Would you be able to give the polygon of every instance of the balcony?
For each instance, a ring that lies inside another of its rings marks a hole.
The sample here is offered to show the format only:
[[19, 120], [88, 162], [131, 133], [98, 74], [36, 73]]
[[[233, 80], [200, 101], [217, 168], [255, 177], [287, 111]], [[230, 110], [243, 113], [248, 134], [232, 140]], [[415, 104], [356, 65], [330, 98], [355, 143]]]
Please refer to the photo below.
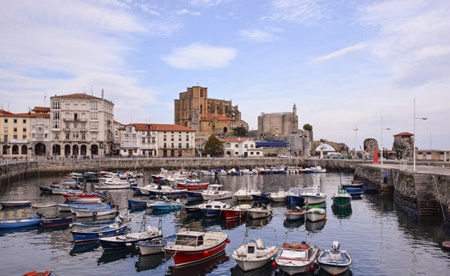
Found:
[[64, 118], [63, 121], [66, 122], [87, 122], [87, 119], [71, 118]]
[[29, 143], [29, 140], [27, 139], [10, 139], [9, 143], [16, 144], [25, 144]]

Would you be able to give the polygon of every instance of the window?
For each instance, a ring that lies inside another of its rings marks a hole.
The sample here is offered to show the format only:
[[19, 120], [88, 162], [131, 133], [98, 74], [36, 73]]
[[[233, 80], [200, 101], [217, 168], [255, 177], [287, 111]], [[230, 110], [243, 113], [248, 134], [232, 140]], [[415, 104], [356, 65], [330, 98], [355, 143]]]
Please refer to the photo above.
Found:
[[56, 101], [53, 101], [52, 104], [52, 108], [55, 109], [60, 109], [60, 102]]
[[186, 143], [186, 148], [189, 149], [189, 143]]
[[163, 136], [163, 141], [167, 141], [166, 135]]
[[93, 120], [98, 120], [98, 113], [96, 112], [91, 112], [90, 115], [90, 119]]
[[189, 141], [189, 134], [187, 134], [186, 137], [186, 141]]
[[16, 132], [17, 132], [17, 128], [14, 128], [13, 131]]
[[178, 146], [178, 148], [182, 148], [182, 143], [179, 143]]
[[172, 133], [171, 137], [171, 141], [174, 141], [174, 135]]
[[27, 120], [25, 119], [23, 119], [23, 124], [26, 124]]
[[90, 104], [91, 110], [97, 110], [97, 102], [91, 102]]
[[60, 127], [59, 121], [54, 121], [53, 124], [53, 128], [55, 129], [59, 129]]
[[54, 138], [55, 140], [59, 140], [59, 133], [55, 133]]
[[14, 119], [13, 122], [15, 125], [17, 123], [17, 119]]
[[84, 133], [81, 134], [81, 139], [86, 140], [86, 134]]
[[77, 123], [74, 123], [74, 127], [76, 130], [77, 127]]
[[60, 112], [58, 111], [54, 111], [53, 114], [53, 119], [55, 120], [59, 120], [60, 118]]
[[27, 137], [27, 135], [22, 135], [22, 139], [26, 139]]
[[4, 119], [4, 123], [8, 123], [8, 119]]
[[235, 148], [238, 148], [239, 146], [239, 144], [235, 144]]
[[23, 128], [23, 130], [21, 131], [26, 132], [27, 130], [27, 128]]

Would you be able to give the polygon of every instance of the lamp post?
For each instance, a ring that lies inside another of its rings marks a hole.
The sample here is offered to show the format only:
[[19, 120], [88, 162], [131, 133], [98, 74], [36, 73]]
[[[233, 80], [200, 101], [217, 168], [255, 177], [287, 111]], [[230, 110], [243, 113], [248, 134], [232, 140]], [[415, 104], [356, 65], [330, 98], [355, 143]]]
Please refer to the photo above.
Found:
[[383, 118], [381, 114], [381, 129], [380, 134], [381, 132], [381, 137], [380, 141], [381, 145], [380, 144], [381, 152], [380, 157], [381, 165], [383, 165], [383, 151], [384, 153], [383, 146], [383, 142], [382, 138], [383, 130], [390, 130], [390, 128], [383, 128]]
[[427, 120], [427, 118], [425, 117], [416, 117], [415, 110], [415, 97], [414, 100], [414, 112], [413, 129], [413, 172], [416, 172], [416, 155], [415, 138], [415, 121], [418, 120]]
[[357, 149], [357, 133], [358, 129], [356, 124], [355, 123], [355, 128], [352, 130], [355, 131], [355, 158], [357, 157], [357, 153], [356, 155]]

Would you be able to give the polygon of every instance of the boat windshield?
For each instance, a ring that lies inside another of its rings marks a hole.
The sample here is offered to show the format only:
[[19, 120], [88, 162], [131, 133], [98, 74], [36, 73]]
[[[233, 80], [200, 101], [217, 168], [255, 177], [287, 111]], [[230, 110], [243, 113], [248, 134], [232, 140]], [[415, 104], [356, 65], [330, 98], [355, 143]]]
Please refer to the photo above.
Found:
[[176, 245], [191, 246], [196, 246], [197, 242], [197, 237], [195, 236], [182, 235], [178, 235], [175, 243]]

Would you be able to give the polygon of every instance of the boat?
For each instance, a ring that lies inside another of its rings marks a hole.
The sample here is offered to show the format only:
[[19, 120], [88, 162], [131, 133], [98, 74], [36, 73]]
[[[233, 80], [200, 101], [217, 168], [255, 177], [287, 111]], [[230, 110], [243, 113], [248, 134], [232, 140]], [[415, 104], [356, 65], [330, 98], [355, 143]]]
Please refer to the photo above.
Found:
[[91, 194], [82, 193], [80, 194], [63, 194], [63, 195], [68, 202], [71, 203], [88, 203], [93, 204], [102, 202], [101, 201], [101, 197], [97, 194], [89, 193]]
[[300, 243], [299, 242], [285, 243], [283, 244], [281, 249], [277, 255], [274, 260], [279, 269], [289, 275], [292, 275], [300, 273], [305, 273], [311, 271], [315, 269], [314, 264], [319, 251], [319, 249], [317, 246], [311, 247], [309, 243], [304, 241]]
[[31, 201], [23, 200], [25, 201], [0, 201], [0, 205], [3, 207], [9, 208], [20, 207], [30, 207], [31, 205]]
[[349, 187], [344, 188], [346, 189], [349, 194], [350, 194], [353, 199], [357, 199], [361, 198], [362, 194], [364, 193], [364, 189], [361, 188]]
[[164, 247], [164, 251], [168, 252], [173, 258], [175, 267], [178, 267], [191, 265], [208, 260], [223, 252], [225, 248], [226, 244], [230, 242], [226, 233], [222, 232], [208, 231], [209, 232], [197, 231], [192, 231], [185, 229], [180, 229], [176, 235], [176, 239], [174, 243], [169, 243]]
[[202, 191], [201, 195], [202, 193], [203, 200], [216, 200], [232, 198], [233, 194], [232, 192], [223, 190], [222, 191], [223, 185], [219, 184], [210, 184], [207, 190]]
[[319, 221], [327, 219], [326, 218], [326, 210], [325, 210], [322, 208], [311, 208], [307, 210], [306, 209], [305, 215], [308, 221], [315, 222]]
[[57, 203], [55, 202], [50, 202], [46, 203], [36, 203], [31, 205], [32, 208], [36, 209], [40, 209], [47, 208], [56, 207]]
[[31, 216], [33, 217], [17, 219], [5, 220], [0, 220], [0, 229], [7, 229], [24, 227], [28, 226], [39, 225], [42, 221], [42, 219], [38, 216]]
[[301, 195], [303, 188], [299, 187], [292, 187], [288, 189], [287, 196], [289, 205], [294, 205], [302, 207], [304, 204], [304, 199]]
[[[135, 232], [137, 233], [129, 233], [107, 237], [102, 237], [99, 239], [101, 247], [105, 250], [115, 250], [129, 248], [134, 248], [138, 243], [142, 241], [146, 241], [162, 237], [161, 222], [160, 218], [158, 229], [150, 225], [145, 226], [145, 218], [144, 216], [144, 221], [145, 231]], [[143, 214], [145, 216], [148, 214]]]
[[305, 187], [301, 190], [300, 194], [303, 199], [304, 197], [304, 204], [306, 205], [324, 203], [326, 200], [327, 195], [324, 193], [320, 191], [320, 187]]
[[161, 201], [157, 201], [146, 206], [152, 208], [153, 213], [154, 212], [163, 211], [174, 211], [182, 209], [184, 206], [185, 205], [181, 203], [179, 199], [178, 198], [175, 202], [173, 201], [167, 200]]
[[254, 202], [261, 203], [269, 203], [270, 201], [269, 194], [267, 193], [262, 193], [259, 195], [252, 194], [252, 199]]
[[203, 197], [201, 192], [199, 192], [187, 191], [186, 194], [187, 200], [190, 201], [203, 201]]
[[35, 269], [34, 271], [30, 271], [24, 274], [21, 275], [24, 276], [51, 276], [53, 275], [53, 271], [49, 270], [46, 270], [42, 272], [37, 272]]
[[285, 202], [287, 199], [287, 195], [288, 195], [287, 191], [284, 190], [284, 188], [279, 188], [277, 192], [273, 192], [268, 194], [269, 199], [274, 202]]
[[92, 217], [96, 218], [96, 217], [112, 215], [117, 213], [116, 209], [111, 207], [108, 205], [104, 206], [106, 207], [97, 207], [79, 208], [75, 208], [75, 214], [77, 218], [81, 218]]
[[332, 275], [336, 275], [344, 273], [347, 271], [352, 263], [352, 259], [349, 253], [345, 250], [340, 250], [340, 245], [338, 241], [333, 241], [332, 249], [321, 250], [317, 258], [318, 263], [320, 268], [321, 269]]
[[185, 189], [189, 191], [194, 190], [204, 190], [208, 188], [209, 184], [209, 182], [202, 182], [198, 179], [194, 179], [184, 178], [184, 179], [176, 181], [177, 188], [180, 189]]
[[353, 188], [363, 188], [364, 183], [360, 180], [352, 180], [351, 182], [346, 184], [342, 184], [343, 187], [346, 188], [350, 187]]
[[147, 204], [155, 203], [151, 201], [146, 201], [136, 200], [128, 199], [128, 207], [131, 208], [147, 208]]
[[338, 191], [332, 196], [333, 204], [333, 206], [343, 208], [350, 206], [351, 206], [351, 202], [352, 196], [347, 192], [346, 188], [342, 187], [338, 187]]
[[254, 206], [251, 208], [247, 210], [247, 216], [251, 219], [260, 219], [265, 218], [271, 216], [272, 212], [272, 210], [271, 206], [268, 206], [264, 204], [259, 205], [261, 206]]
[[301, 207], [296, 206], [294, 209], [290, 209], [284, 212], [284, 214], [287, 220], [298, 220], [304, 218], [305, 214], [305, 210], [300, 208]]
[[213, 201], [211, 200], [207, 202], [202, 204], [198, 206], [206, 218], [219, 217], [224, 209], [226, 209], [230, 208], [230, 205], [220, 201]]
[[175, 189], [171, 187], [166, 185], [156, 184], [150, 184], [143, 187], [138, 187], [142, 194], [147, 195], [147, 193], [151, 197], [157, 197], [161, 198], [165, 196], [167, 198], [187, 197], [186, 196], [187, 189]]
[[138, 246], [140, 251], [140, 254], [143, 256], [157, 254], [164, 252], [163, 248], [167, 245], [168, 241], [173, 243], [175, 241], [176, 235], [172, 235], [172, 236], [163, 237], [151, 239], [152, 240], [142, 241], [138, 242]]
[[238, 219], [243, 218], [247, 216], [247, 210], [251, 208], [253, 206], [250, 204], [241, 204], [239, 205], [234, 206], [222, 210], [222, 213], [227, 220], [232, 219]]
[[114, 223], [107, 226], [87, 229], [79, 230], [72, 230], [71, 232], [73, 239], [74, 243], [93, 241], [97, 240], [102, 237], [105, 237], [117, 235], [124, 233], [128, 228], [128, 224]]
[[72, 222], [72, 216], [57, 216], [49, 217], [41, 216], [42, 220], [41, 224], [43, 228], [51, 228], [56, 227], [69, 226]]
[[258, 189], [254, 188], [242, 187], [244, 188], [241, 188], [234, 193], [234, 197], [239, 201], [239, 200], [243, 201], [247, 200], [251, 200], [253, 199], [252, 195], [261, 195], [261, 193]]
[[268, 247], [265, 246], [263, 240], [259, 238], [255, 240], [251, 240], [247, 243], [247, 234], [246, 232], [243, 244], [233, 251], [231, 256], [237, 263], [240, 268], [244, 271], [248, 271], [253, 270], [259, 268], [272, 261], [274, 257], [278, 252], [278, 247], [275, 245]]

